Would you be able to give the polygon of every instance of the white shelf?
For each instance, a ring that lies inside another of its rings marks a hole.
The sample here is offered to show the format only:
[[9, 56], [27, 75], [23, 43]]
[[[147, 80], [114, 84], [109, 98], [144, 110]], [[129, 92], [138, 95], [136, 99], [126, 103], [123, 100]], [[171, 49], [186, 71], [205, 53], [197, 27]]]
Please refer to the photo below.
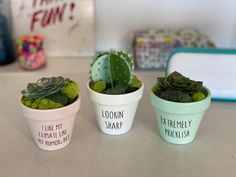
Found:
[[0, 66], [0, 72], [22, 72], [26, 73], [35, 72], [47, 72], [56, 73], [54, 72], [61, 73], [59, 72], [66, 73], [88, 73], [90, 65], [92, 61], [92, 59], [90, 58], [48, 58], [46, 67], [36, 70], [24, 70], [19, 66], [17, 61], [14, 62], [9, 64]]
[[35, 71], [33, 74], [26, 72], [0, 73], [0, 86], [1, 90], [0, 95], [0, 133], [1, 137], [0, 156], [0, 177], [7, 177], [85, 177], [147, 177], [156, 176], [165, 177], [169, 176], [182, 177], [222, 177], [227, 176], [232, 177], [236, 175], [235, 163], [236, 155], [235, 126], [236, 122], [235, 115], [235, 103], [231, 102], [221, 102], [213, 101], [210, 107], [204, 116], [196, 137], [192, 143], [184, 145], [175, 145], [167, 143], [161, 139], [156, 123], [154, 111], [150, 104], [149, 95], [149, 90], [152, 84], [156, 81], [157, 73], [139, 73], [139, 77], [143, 82], [145, 87], [143, 97], [139, 104], [132, 128], [128, 133], [118, 136], [105, 135], [98, 129], [92, 104], [88, 97], [86, 85], [88, 78], [88, 73], [69, 73], [63, 75], [76, 81], [80, 84], [81, 92], [81, 108], [77, 115], [72, 139], [70, 144], [62, 150], [51, 152], [41, 150], [35, 145], [27, 123], [20, 111], [19, 100], [20, 92], [26, 85], [30, 81], [34, 81], [43, 75]]

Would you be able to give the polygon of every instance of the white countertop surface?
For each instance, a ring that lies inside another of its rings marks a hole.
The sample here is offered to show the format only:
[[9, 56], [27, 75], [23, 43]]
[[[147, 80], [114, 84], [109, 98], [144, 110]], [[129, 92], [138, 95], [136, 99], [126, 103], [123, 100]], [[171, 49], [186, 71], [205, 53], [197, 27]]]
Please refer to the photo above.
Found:
[[[56, 64], [53, 60], [48, 67], [41, 70], [30, 72], [28, 71], [16, 70], [16, 63], [0, 68], [0, 142], [0, 177], [106, 177], [213, 177], [236, 177], [236, 148], [235, 131], [236, 119], [235, 115], [236, 103], [234, 102], [213, 101], [210, 107], [205, 114], [195, 139], [192, 143], [184, 145], [176, 145], [170, 144], [161, 139], [159, 134], [153, 109], [149, 101], [149, 90], [152, 84], [156, 81], [156, 77], [162, 74], [159, 72], [137, 72], [137, 74], [144, 83], [145, 87], [143, 97], [139, 105], [132, 128], [128, 133], [118, 136], [112, 136], [101, 133], [97, 126], [93, 109], [92, 104], [87, 95], [86, 85], [88, 78], [88, 70], [89, 64], [88, 60], [84, 60], [84, 63], [78, 60], [62, 60]], [[77, 116], [71, 143], [65, 148], [61, 150], [50, 152], [41, 150], [35, 145], [29, 129], [24, 118], [21, 114], [18, 103], [20, 95], [20, 91], [25, 88], [28, 82], [34, 81], [43, 76], [55, 75], [58, 74], [69, 77], [79, 83], [81, 90], [81, 95], [82, 101], [81, 108]], [[50, 67], [57, 66], [55, 70]]]

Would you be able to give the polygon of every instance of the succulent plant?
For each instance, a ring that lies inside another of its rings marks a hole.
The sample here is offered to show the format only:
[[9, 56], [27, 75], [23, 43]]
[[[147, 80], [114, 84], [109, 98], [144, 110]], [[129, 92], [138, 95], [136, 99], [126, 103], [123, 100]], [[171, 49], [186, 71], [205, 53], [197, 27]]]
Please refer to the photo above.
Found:
[[91, 73], [91, 80], [94, 82], [98, 82], [96, 81], [102, 80], [106, 83], [110, 83], [113, 89], [113, 86], [115, 81], [122, 81], [123, 83], [127, 83], [127, 84], [131, 82], [133, 75], [134, 66], [133, 61], [127, 54], [121, 51], [112, 51], [114, 50], [107, 52], [99, 52], [95, 58], [95, 59], [91, 66], [91, 70], [90, 75]]
[[61, 90], [69, 83], [69, 79], [65, 79], [61, 76], [58, 77], [44, 78], [39, 79], [36, 83], [30, 83], [27, 85], [27, 89], [24, 90], [20, 93], [22, 93], [24, 97], [35, 99], [38, 98], [42, 98], [57, 92]]
[[161, 87], [164, 89], [175, 90], [184, 91], [189, 93], [193, 93], [201, 89], [202, 85], [202, 82], [200, 81], [195, 81], [191, 80], [188, 78], [179, 73], [180, 72], [175, 71], [168, 75], [168, 77], [162, 77], [158, 78], [158, 82], [159, 82]]
[[61, 76], [57, 77], [43, 78], [39, 79], [36, 83], [30, 83], [27, 85], [27, 89], [20, 91], [24, 95], [21, 99], [21, 103], [30, 108], [37, 109], [54, 109], [66, 106], [72, 103], [78, 98], [80, 89], [79, 90], [79, 85], [75, 82], [69, 79], [66, 79]]
[[157, 79], [158, 83], [153, 86], [152, 90], [154, 94], [163, 99], [176, 102], [188, 102], [199, 101], [205, 98], [206, 96], [206, 92], [203, 87], [201, 81], [197, 81], [191, 80], [187, 77], [184, 76], [178, 72], [174, 72], [168, 75], [168, 77], [160, 77]]

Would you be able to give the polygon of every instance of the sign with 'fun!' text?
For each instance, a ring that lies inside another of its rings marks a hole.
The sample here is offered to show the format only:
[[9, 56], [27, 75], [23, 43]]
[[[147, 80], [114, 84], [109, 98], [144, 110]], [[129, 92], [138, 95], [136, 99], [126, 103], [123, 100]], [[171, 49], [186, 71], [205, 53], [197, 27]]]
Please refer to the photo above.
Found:
[[11, 0], [11, 7], [13, 27], [14, 34], [16, 38], [20, 37], [24, 35], [41, 35], [44, 39], [44, 45], [45, 51], [48, 56], [69, 56], [73, 57], [80, 56], [94, 56], [94, 46], [93, 13], [93, 0]]

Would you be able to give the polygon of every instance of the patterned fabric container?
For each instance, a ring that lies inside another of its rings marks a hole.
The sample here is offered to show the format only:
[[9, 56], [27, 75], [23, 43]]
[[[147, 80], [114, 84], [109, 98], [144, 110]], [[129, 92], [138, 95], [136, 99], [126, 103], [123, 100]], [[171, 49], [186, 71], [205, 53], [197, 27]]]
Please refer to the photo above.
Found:
[[188, 29], [172, 30], [168, 30], [160, 29], [158, 30], [152, 30], [136, 32], [134, 40], [134, 53], [136, 68], [143, 69], [164, 69], [169, 55], [174, 49], [182, 47], [187, 48], [212, 48], [216, 46], [207, 36], [202, 34], [197, 30]]

